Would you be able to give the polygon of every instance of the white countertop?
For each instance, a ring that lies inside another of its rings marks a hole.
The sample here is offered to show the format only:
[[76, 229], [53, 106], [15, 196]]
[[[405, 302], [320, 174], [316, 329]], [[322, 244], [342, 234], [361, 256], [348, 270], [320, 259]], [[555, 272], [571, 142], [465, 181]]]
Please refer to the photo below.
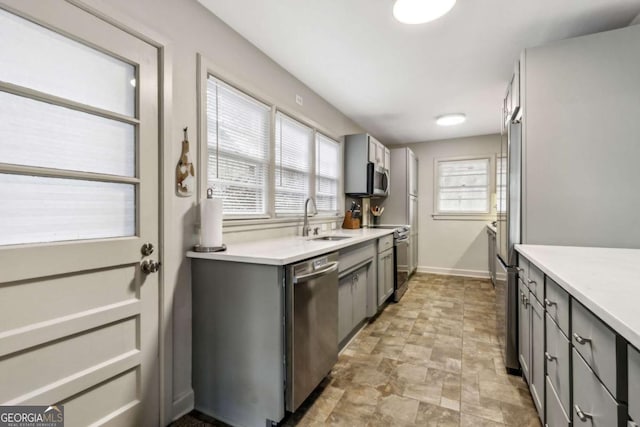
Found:
[[[336, 230], [332, 233], [319, 236], [300, 237], [300, 236], [262, 240], [232, 244], [227, 244], [227, 250], [223, 252], [203, 253], [191, 251], [187, 252], [187, 257], [194, 258], [271, 265], [286, 265], [343, 248], [387, 235], [392, 234], [394, 230], [390, 229], [363, 228], [351, 230], [344, 229]], [[335, 241], [311, 240], [326, 235], [350, 236], [349, 239]]]
[[576, 299], [637, 348], [640, 348], [640, 249], [622, 249], [528, 245], [516, 245], [516, 250], [541, 269]]

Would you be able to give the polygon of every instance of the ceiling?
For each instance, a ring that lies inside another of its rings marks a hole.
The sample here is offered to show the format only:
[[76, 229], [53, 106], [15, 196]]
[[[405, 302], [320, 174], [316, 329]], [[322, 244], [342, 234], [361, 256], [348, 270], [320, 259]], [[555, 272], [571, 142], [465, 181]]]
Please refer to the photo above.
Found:
[[[494, 133], [499, 132], [499, 108], [516, 59], [523, 48], [537, 46], [552, 41], [627, 26], [640, 11], [640, 0], [459, 0], [451, 12], [439, 20], [414, 26], [399, 23], [392, 16], [393, 0], [198, 0], [222, 20], [321, 96], [385, 144], [408, 143]], [[460, 126], [438, 127], [434, 119], [443, 113], [466, 113], [467, 121]]]

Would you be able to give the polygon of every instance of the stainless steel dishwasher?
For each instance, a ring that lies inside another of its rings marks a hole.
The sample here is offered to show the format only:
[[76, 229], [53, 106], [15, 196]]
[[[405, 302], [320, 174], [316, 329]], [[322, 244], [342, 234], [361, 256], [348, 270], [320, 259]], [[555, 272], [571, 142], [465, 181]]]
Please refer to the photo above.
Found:
[[285, 396], [286, 394], [286, 410], [294, 412], [330, 371], [337, 360], [338, 354], [338, 253], [334, 252], [286, 267], [286, 280], [285, 293], [287, 314], [286, 319], [286, 358], [287, 370]]

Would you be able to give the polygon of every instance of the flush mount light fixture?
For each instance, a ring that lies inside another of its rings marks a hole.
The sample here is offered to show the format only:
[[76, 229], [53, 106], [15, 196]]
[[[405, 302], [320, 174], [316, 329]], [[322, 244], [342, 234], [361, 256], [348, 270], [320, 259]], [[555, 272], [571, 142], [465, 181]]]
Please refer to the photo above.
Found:
[[457, 0], [396, 0], [393, 9], [394, 17], [399, 21], [406, 24], [419, 24], [429, 22], [441, 17], [451, 10], [455, 4]]
[[441, 126], [451, 126], [460, 124], [466, 121], [466, 115], [457, 113], [459, 114], [449, 114], [437, 117], [436, 123]]

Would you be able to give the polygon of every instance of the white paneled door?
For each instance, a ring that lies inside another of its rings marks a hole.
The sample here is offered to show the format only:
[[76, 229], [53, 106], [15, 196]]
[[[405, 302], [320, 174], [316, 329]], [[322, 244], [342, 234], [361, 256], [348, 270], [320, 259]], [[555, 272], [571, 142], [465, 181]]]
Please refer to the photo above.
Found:
[[129, 426], [155, 426], [159, 424], [158, 321], [159, 317], [158, 242], [158, 53], [155, 48], [66, 1], [0, 0], [0, 191], [0, 405], [64, 405], [66, 426], [108, 425]]

